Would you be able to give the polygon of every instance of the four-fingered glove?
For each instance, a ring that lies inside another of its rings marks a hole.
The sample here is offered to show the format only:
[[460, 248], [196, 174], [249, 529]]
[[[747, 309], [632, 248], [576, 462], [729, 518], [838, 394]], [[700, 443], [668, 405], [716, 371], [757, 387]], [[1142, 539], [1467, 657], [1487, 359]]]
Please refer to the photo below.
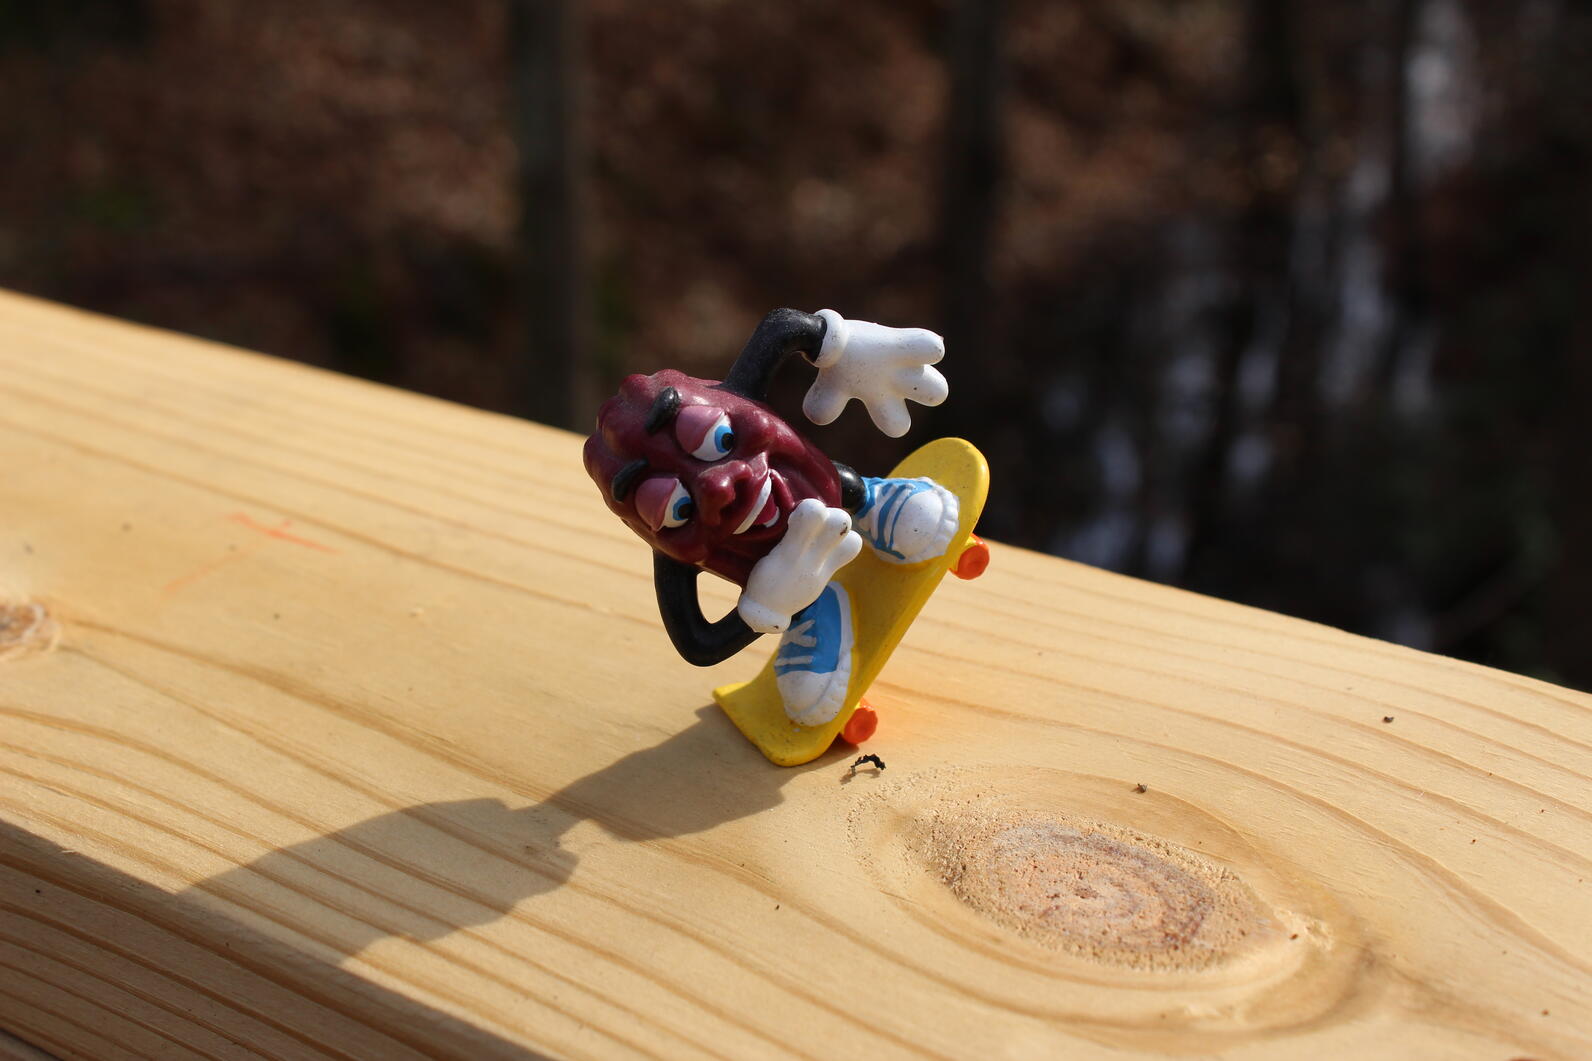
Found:
[[811, 498], [802, 501], [789, 516], [785, 534], [769, 553], [754, 565], [736, 608], [747, 625], [761, 633], [781, 633], [789, 626], [792, 615], [816, 600], [836, 571], [857, 556], [863, 544], [859, 535], [851, 529], [850, 515], [842, 509], [826, 507], [819, 499]]
[[893, 438], [905, 435], [912, 424], [905, 402], [909, 399], [929, 407], [941, 404], [948, 395], [948, 385], [942, 373], [931, 367], [944, 356], [944, 341], [938, 334], [921, 328], [892, 328], [868, 322], [846, 320], [833, 310], [825, 309], [816, 314], [826, 321], [826, 335], [814, 363], [820, 372], [804, 399], [803, 411], [812, 422], [822, 425], [833, 422], [852, 398], [862, 401], [876, 427]]

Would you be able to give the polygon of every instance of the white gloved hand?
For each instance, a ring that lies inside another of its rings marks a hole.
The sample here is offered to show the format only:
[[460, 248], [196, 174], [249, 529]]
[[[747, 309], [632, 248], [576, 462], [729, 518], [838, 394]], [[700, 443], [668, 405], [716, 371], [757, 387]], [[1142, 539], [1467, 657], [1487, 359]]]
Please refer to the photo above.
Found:
[[912, 420], [904, 402], [909, 399], [927, 406], [938, 406], [948, 396], [948, 385], [943, 375], [931, 366], [944, 358], [944, 341], [938, 334], [921, 328], [893, 328], [863, 321], [849, 321], [827, 308], [816, 315], [826, 320], [826, 335], [814, 365], [820, 370], [804, 401], [803, 411], [812, 422], [822, 425], [833, 422], [852, 398], [861, 399], [875, 425], [886, 435], [899, 438], [909, 430]]
[[788, 518], [786, 533], [770, 552], [755, 564], [737, 604], [737, 611], [751, 628], [761, 633], [781, 633], [789, 626], [792, 615], [816, 600], [836, 571], [857, 556], [863, 544], [860, 536], [851, 529], [850, 515], [843, 509], [826, 507], [819, 499], [810, 498], [801, 502]]

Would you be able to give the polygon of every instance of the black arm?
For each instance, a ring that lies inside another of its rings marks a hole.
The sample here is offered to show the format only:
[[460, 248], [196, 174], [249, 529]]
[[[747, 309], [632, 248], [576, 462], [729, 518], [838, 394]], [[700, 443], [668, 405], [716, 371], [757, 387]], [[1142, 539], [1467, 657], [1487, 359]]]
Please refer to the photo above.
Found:
[[760, 636], [734, 610], [716, 622], [709, 622], [702, 612], [697, 591], [698, 568], [678, 562], [658, 552], [654, 552], [654, 582], [660, 610], [665, 628], [678, 652], [688, 662], [697, 666], [711, 666], [736, 654]]
[[800, 352], [816, 358], [828, 327], [822, 317], [787, 308], [773, 311], [764, 318], [748, 341], [721, 385], [725, 389], [758, 401], [765, 400], [774, 373], [791, 355]]

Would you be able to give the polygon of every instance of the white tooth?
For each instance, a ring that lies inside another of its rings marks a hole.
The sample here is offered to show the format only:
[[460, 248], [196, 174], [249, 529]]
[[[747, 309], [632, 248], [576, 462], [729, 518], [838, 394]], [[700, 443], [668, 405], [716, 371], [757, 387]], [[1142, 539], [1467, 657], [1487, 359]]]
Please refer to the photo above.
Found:
[[758, 499], [750, 508], [743, 522], [733, 533], [737, 535], [742, 534], [752, 526], [755, 520], [767, 503], [771, 492], [771, 473], [765, 473]]
[[[777, 505], [766, 522], [759, 524], [759, 529], [765, 529], [774, 525], [778, 520], [780, 516], [780, 512]], [[778, 474], [771, 469], [768, 474], [770, 482]]]

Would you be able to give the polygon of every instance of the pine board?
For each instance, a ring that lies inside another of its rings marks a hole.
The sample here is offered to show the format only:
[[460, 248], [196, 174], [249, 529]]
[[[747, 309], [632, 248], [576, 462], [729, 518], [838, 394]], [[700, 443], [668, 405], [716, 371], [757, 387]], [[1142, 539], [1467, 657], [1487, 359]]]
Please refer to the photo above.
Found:
[[709, 689], [756, 672], [763, 648], [703, 672], [675, 658], [656, 618], [646, 549], [607, 514], [581, 469], [577, 436], [15, 296], [0, 296], [0, 581], [20, 630], [43, 607], [28, 648], [0, 657], [0, 1029], [54, 1057], [874, 1057], [1570, 1058], [1592, 1056], [1592, 696], [1002, 546], [981, 580], [943, 585], [870, 697], [881, 713], [881, 774], [838, 751], [796, 770], [771, 767], [711, 705]]

